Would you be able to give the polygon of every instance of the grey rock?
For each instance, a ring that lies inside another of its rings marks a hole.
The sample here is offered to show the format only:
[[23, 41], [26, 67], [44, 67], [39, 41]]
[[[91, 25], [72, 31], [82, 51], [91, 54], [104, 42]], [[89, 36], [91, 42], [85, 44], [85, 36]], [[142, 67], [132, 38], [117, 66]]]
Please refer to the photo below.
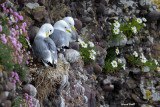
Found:
[[122, 33], [120, 37], [121, 38], [112, 39], [109, 41], [110, 47], [119, 46], [125, 46], [128, 41], [127, 42], [127, 37]]
[[6, 87], [7, 92], [8, 91], [13, 90], [17, 89], [16, 88], [14, 84], [10, 82], [7, 82]]
[[113, 91], [114, 89], [114, 85], [110, 84], [111, 85], [106, 85], [102, 88], [106, 91]]
[[151, 69], [147, 66], [145, 66], [143, 70], [143, 72], [149, 72], [150, 70]]
[[146, 18], [148, 22], [151, 22], [156, 21], [160, 19], [160, 12], [156, 11], [150, 11], [152, 12], [148, 13]]
[[126, 83], [130, 89], [133, 89], [137, 87], [137, 86], [134, 80], [130, 79], [129, 78], [126, 82]]
[[36, 8], [40, 6], [38, 3], [29, 3], [25, 4], [25, 6], [32, 10], [32, 9]]
[[136, 42], [134, 40], [133, 38], [129, 38], [129, 40], [127, 42], [128, 45], [131, 45]]
[[61, 53], [58, 54], [58, 55], [60, 59], [61, 60], [62, 60], [64, 64], [69, 64], [69, 62], [67, 62], [67, 61], [63, 54]]
[[92, 22], [92, 18], [88, 17], [82, 17], [81, 21], [83, 22], [81, 23], [88, 24], [91, 22]]
[[31, 26], [28, 31], [28, 34], [30, 39], [30, 43], [33, 44], [34, 40], [34, 39], [36, 35], [39, 30], [40, 29], [36, 26]]
[[23, 86], [23, 90], [26, 94], [27, 93], [32, 96], [35, 97], [37, 93], [37, 89], [31, 84], [26, 84], [28, 85]]
[[0, 103], [1, 103], [6, 100], [9, 94], [9, 92], [7, 91], [3, 91], [5, 92], [1, 92], [0, 97]]
[[4, 100], [4, 107], [11, 107], [12, 103], [10, 100], [6, 100], [5, 102]]
[[97, 56], [96, 60], [96, 64], [97, 62], [101, 67], [105, 65], [105, 61], [103, 60], [106, 59], [102, 56]]
[[69, 47], [75, 50], [79, 50], [79, 43], [77, 42], [70, 42], [69, 45]]
[[102, 72], [102, 68], [97, 64], [94, 64], [93, 69], [94, 69], [94, 73], [97, 75], [101, 73]]
[[134, 68], [132, 69], [133, 73], [137, 74], [138, 73], [141, 71], [140, 68]]
[[80, 20], [76, 19], [74, 19], [75, 23], [75, 27], [79, 32], [82, 28], [82, 22]]
[[80, 57], [80, 53], [78, 51], [71, 49], [67, 49], [64, 53], [66, 60], [70, 62], [70, 63], [74, 63], [79, 61], [78, 60]]
[[5, 0], [1, 0], [0, 3], [1, 4], [7, 1]]

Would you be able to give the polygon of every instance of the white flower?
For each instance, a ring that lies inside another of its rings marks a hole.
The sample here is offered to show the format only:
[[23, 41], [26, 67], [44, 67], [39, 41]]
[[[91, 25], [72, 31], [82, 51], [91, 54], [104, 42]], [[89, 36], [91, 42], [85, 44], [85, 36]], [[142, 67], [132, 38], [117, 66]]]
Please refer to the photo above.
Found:
[[20, 29], [20, 34], [22, 34], [22, 29]]
[[116, 52], [117, 56], [119, 53], [119, 49], [117, 47]]
[[111, 63], [113, 67], [117, 67], [117, 62], [116, 61], [112, 61]]
[[89, 41], [88, 44], [89, 42], [90, 47], [94, 47], [94, 43]]
[[140, 23], [142, 23], [142, 19], [138, 18], [137, 17], [137, 22]]
[[131, 29], [133, 33], [137, 33], [137, 30], [135, 26], [133, 27], [131, 27]]
[[155, 58], [154, 61], [157, 66], [158, 64], [158, 62]]
[[146, 18], [143, 17], [142, 19], [145, 23], [147, 21]]
[[147, 59], [144, 57], [142, 57], [141, 61], [142, 63], [146, 63]]
[[117, 28], [115, 26], [113, 30], [115, 34], [119, 34], [120, 30]]
[[95, 56], [91, 54], [90, 57], [92, 60], [95, 60]]
[[92, 52], [90, 53], [96, 55], [96, 53], [93, 49], [89, 52]]
[[160, 72], [160, 67], [157, 67], [157, 71]]
[[119, 28], [120, 27], [120, 23], [117, 21], [115, 21], [114, 26], [114, 27]]
[[146, 27], [146, 25], [147, 24], [143, 23], [144, 27]]
[[122, 60], [120, 59], [117, 60], [119, 61], [117, 62], [122, 63]]
[[126, 69], [125, 64], [121, 67], [125, 70]]
[[135, 50], [133, 54], [135, 57], [138, 57], [138, 54]]
[[81, 44], [85, 42], [83, 41], [82, 41], [79, 37], [78, 39], [78, 43]]
[[83, 43], [81, 44], [83, 48], [87, 48], [89, 46], [87, 44]]

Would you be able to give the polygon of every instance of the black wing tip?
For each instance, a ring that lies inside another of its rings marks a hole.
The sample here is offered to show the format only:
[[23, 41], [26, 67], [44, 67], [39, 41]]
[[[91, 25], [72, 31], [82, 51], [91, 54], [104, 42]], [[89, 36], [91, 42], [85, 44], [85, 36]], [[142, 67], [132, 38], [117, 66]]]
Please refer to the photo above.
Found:
[[47, 62], [48, 65], [52, 67], [54, 66], [49, 62]]
[[57, 67], [57, 65], [55, 63], [54, 66], [55, 70]]

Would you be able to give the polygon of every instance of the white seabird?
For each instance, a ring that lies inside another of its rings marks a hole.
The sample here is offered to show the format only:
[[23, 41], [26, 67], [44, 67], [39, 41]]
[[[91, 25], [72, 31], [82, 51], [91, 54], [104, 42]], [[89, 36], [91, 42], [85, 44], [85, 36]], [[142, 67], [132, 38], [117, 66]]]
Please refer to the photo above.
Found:
[[51, 35], [54, 31], [54, 29], [52, 25], [48, 23], [44, 24], [43, 24], [39, 30], [34, 40], [33, 45], [33, 51], [36, 56], [40, 59], [42, 60], [42, 62], [46, 65], [44, 66], [48, 66], [48, 65], [53, 67], [56, 68], [57, 62], [57, 52], [56, 47], [54, 42], [50, 37], [49, 39], [49, 35]]
[[68, 34], [69, 36], [68, 32], [71, 33], [72, 33], [70, 28], [66, 22], [62, 20], [58, 21], [54, 24], [54, 31], [50, 36], [50, 37], [55, 43], [58, 51], [59, 51], [63, 52], [65, 49], [66, 47], [66, 49], [69, 48], [69, 39]]
[[78, 41], [78, 35], [74, 26], [75, 25], [74, 20], [72, 17], [66, 17], [62, 19], [68, 24], [71, 29], [71, 32], [73, 32], [69, 34], [70, 38], [70, 42], [71, 42], [75, 41], [73, 42]]

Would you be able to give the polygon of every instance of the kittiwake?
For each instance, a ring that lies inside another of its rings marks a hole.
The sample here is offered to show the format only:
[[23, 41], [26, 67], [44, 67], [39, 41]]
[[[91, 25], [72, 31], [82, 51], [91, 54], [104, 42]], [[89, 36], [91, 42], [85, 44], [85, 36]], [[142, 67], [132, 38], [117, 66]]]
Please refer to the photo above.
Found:
[[78, 35], [74, 26], [75, 25], [74, 20], [72, 17], [66, 17], [62, 19], [68, 24], [71, 29], [71, 32], [73, 32], [69, 34], [70, 38], [70, 42], [71, 42], [75, 41], [73, 42], [78, 41]]
[[45, 66], [49, 66], [48, 65], [53, 67], [56, 68], [57, 64], [57, 52], [56, 47], [54, 42], [50, 37], [49, 39], [49, 35], [51, 35], [54, 31], [54, 29], [52, 25], [48, 23], [44, 24], [43, 24], [36, 35], [36, 36], [33, 43], [33, 51], [36, 56], [40, 59], [41, 59]]
[[71, 33], [72, 33], [70, 28], [66, 22], [62, 20], [58, 21], [54, 24], [54, 31], [50, 36], [50, 37], [55, 43], [58, 51], [59, 51], [63, 52], [65, 49], [69, 48], [69, 41], [68, 32]]

